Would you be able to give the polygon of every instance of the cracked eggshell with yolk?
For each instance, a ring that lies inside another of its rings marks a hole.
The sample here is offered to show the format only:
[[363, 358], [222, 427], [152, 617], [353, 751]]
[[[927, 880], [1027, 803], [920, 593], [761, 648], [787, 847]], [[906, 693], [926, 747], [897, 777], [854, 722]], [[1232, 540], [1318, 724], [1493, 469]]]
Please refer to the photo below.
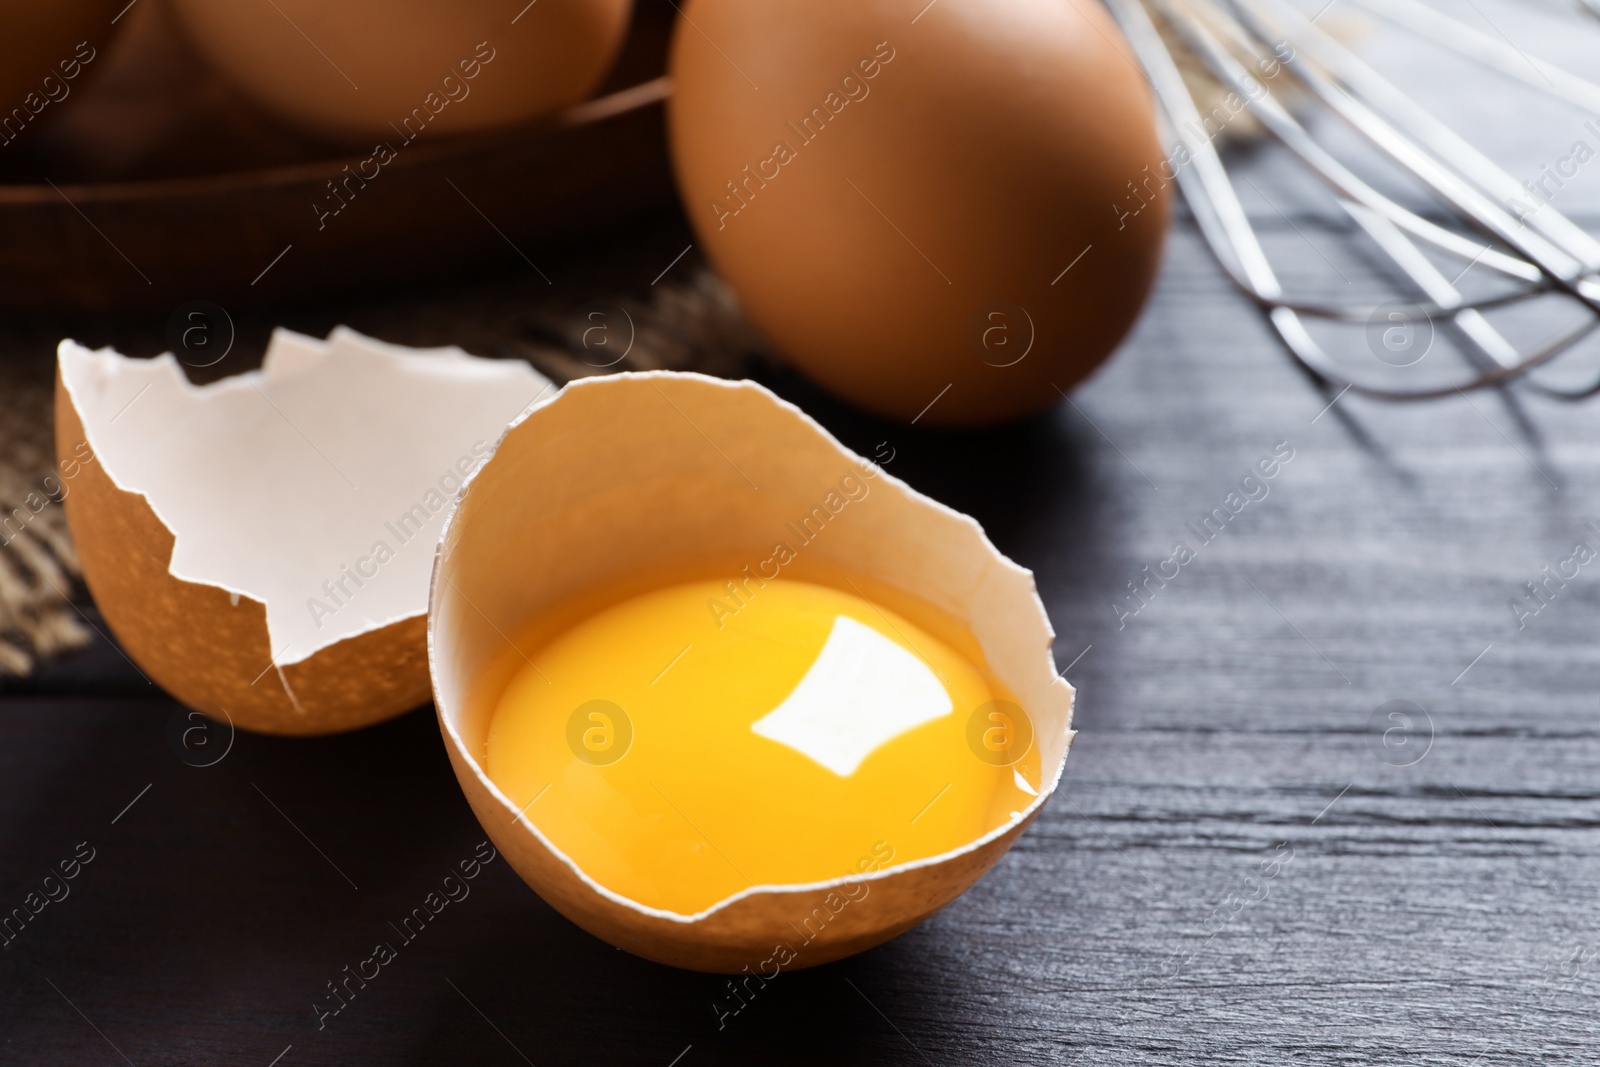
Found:
[[[1030, 572], [999, 554], [976, 522], [921, 494], [844, 447], [808, 416], [758, 385], [666, 371], [581, 379], [519, 419], [462, 493], [442, 533], [430, 598], [429, 649], [437, 711], [454, 769], [483, 828], [524, 880], [559, 912], [608, 943], [661, 963], [710, 972], [756, 971], [828, 897], [847, 887], [850, 901], [783, 969], [813, 966], [864, 950], [909, 929], [966, 891], [1014, 843], [1059, 783], [1072, 737], [1073, 688], [1055, 672], [1049, 649], [1054, 638]], [[629, 577], [672, 573], [711, 558], [761, 559], [789, 518], [807, 512], [847, 475], [867, 480], [871, 490], [801, 552], [792, 568], [809, 558], [926, 602], [971, 630], [993, 674], [1030, 714], [1043, 778], [1038, 796], [1010, 821], [955, 850], [868, 873], [805, 885], [753, 885], [693, 915], [647, 907], [599, 884], [551, 842], [485, 774], [486, 741], [493, 708], [520, 659], [507, 638], [541, 613]]]
[[171, 353], [149, 361], [62, 341], [59, 351], [55, 430], [65, 506], [89, 591], [125, 653], [141, 672], [191, 707], [246, 729], [277, 734], [323, 734], [365, 726], [428, 701], [424, 619], [433, 551], [448, 503], [513, 417], [554, 386], [522, 362], [478, 359], [456, 349], [416, 350], [376, 342], [340, 327], [325, 342], [280, 330], [274, 334], [261, 369], [202, 386], [192, 385]]

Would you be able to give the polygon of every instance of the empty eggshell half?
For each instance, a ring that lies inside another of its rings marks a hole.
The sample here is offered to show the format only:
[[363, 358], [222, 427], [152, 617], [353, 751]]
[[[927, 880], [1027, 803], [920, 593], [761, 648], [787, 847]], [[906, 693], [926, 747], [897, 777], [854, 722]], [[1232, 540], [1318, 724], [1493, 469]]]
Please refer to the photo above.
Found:
[[[772, 963], [777, 945], [797, 945], [783, 969], [811, 966], [859, 952], [911, 928], [964, 892], [1012, 845], [1059, 783], [1072, 737], [1073, 688], [1056, 674], [1049, 651], [1053, 634], [1029, 572], [999, 554], [974, 520], [931, 500], [844, 447], [804, 413], [756, 384], [653, 371], [582, 379], [522, 416], [469, 483], [446, 523], [435, 566], [429, 612], [429, 650], [437, 712], [455, 770], [484, 829], [522, 877], [557, 910], [598, 937], [646, 958], [689, 969], [734, 973]], [[596, 882], [555, 846], [484, 773], [489, 718], [507, 678], [533, 649], [508, 648], [511, 636], [544, 612], [633, 574], [669, 573], [710, 557], [761, 560], [791, 520], [809, 513], [850, 475], [871, 487], [798, 551], [798, 561], [845, 570], [920, 599], [969, 628], [995, 676], [1028, 712], [1039, 749], [1042, 789], [1010, 822], [953, 851], [859, 875], [810, 884], [753, 885], [694, 915], [643, 906]], [[799, 947], [795, 930], [824, 907], [822, 931]], [[849, 907], [830, 908], [848, 890]]]
[[260, 369], [196, 387], [170, 353], [149, 361], [61, 342], [55, 418], [67, 513], [88, 587], [124, 651], [145, 675], [189, 706], [247, 729], [276, 734], [325, 734], [371, 724], [428, 701], [424, 621], [433, 551], [448, 503], [512, 418], [553, 385], [523, 362], [477, 359], [457, 349], [417, 350], [379, 343], [342, 328], [323, 341], [277, 330]]

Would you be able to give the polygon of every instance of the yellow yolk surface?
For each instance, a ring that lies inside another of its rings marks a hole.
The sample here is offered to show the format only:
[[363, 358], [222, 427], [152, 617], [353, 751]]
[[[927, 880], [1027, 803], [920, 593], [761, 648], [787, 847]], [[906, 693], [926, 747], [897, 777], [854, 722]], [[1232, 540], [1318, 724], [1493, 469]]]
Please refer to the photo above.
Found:
[[964, 845], [1022, 812], [1039, 787], [1039, 761], [1026, 717], [982, 668], [888, 605], [823, 585], [783, 577], [731, 598], [725, 582], [696, 581], [663, 587], [592, 614], [539, 649], [511, 679], [493, 712], [486, 746], [488, 776], [554, 844], [600, 885], [646, 906], [691, 915], [749, 886], [823, 881], [938, 854]]

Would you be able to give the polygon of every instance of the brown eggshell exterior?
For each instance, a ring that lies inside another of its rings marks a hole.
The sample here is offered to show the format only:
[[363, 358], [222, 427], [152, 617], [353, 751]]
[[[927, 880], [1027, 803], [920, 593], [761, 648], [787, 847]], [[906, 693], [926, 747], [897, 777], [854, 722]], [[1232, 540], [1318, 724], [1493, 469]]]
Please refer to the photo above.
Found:
[[[236, 607], [225, 590], [176, 578], [168, 570], [175, 538], [142, 496], [117, 487], [96, 457], [61, 479], [67, 491], [63, 501], [87, 587], [125, 654], [150, 679], [189, 707], [248, 731], [284, 735], [319, 735], [341, 732], [376, 723], [429, 701], [425, 616], [418, 615], [334, 645], [282, 670], [299, 706], [292, 701], [274, 669], [263, 603], [241, 595]], [[78, 414], [58, 374], [55, 403], [57, 460], [65, 465], [87, 440]]]
[[[916, 926], [972, 886], [1008, 850], [1033, 818], [1028, 816], [985, 845], [940, 864], [890, 873], [879, 879], [861, 882], [849, 892], [858, 897], [831, 915], [822, 902], [831, 893], [843, 896], [839, 889], [772, 890], [748, 895], [692, 924], [654, 916], [618, 904], [594, 892], [570, 868], [517, 823], [508, 820], [505, 806], [491, 794], [447, 734], [447, 750], [471, 807], [499, 852], [544, 900], [570, 920], [613, 945], [653, 961], [685, 969], [716, 973], [758, 972], [781, 940], [798, 950], [795, 959], [781, 970], [798, 970], [844, 958], [887, 941]], [[830, 917], [813, 940], [803, 943], [787, 924], [804, 922], [819, 907]]]
[[[1131, 190], [1157, 172], [1162, 159], [1149, 94], [1116, 25], [1096, 0], [918, 0], [689, 0], [673, 41], [669, 131], [677, 178], [694, 230], [752, 319], [799, 369], [838, 395], [881, 415], [909, 421], [932, 402], [919, 424], [958, 426], [1010, 420], [1051, 406], [1106, 358], [1132, 325], [1156, 277], [1168, 212], [1167, 185], [1156, 177], [1137, 200]], [[793, 128], [852, 72], [868, 95], [843, 106], [807, 144]], [[797, 153], [765, 186], [747, 181], [743, 167], [764, 178], [779, 140]], [[856, 69], [882, 42], [895, 54], [869, 81]], [[744, 182], [745, 203], [735, 216], [722, 218], [713, 201], [735, 208], [725, 182]], [[996, 305], [1007, 306], [1004, 333], [984, 334]], [[1026, 339], [1030, 318], [1034, 345], [1020, 362], [1004, 367]]]
[[[0, 117], [11, 115], [14, 107], [31, 112], [25, 101], [31, 91], [44, 100], [44, 79], [49, 76], [68, 87], [67, 96], [44, 106], [33, 121], [48, 121], [54, 111], [67, 104], [81, 80], [96, 72], [96, 62], [103, 62], [102, 48], [115, 30], [111, 21], [126, 0], [9, 0], [0, 7]], [[88, 64], [81, 64], [78, 78], [63, 80], [60, 62], [78, 59], [73, 53], [82, 41], [95, 50]], [[59, 97], [62, 90], [51, 88]]]
[[[615, 58], [627, 28], [633, 0], [517, 0], [281, 0], [240, 3], [229, 0], [171, 0], [191, 40], [217, 71], [279, 117], [325, 136], [355, 143], [356, 138], [375, 138], [399, 150], [407, 134], [394, 129], [433, 92], [444, 98], [443, 79], [451, 74], [469, 90], [463, 98], [447, 103], [421, 130], [426, 139], [500, 127], [551, 113], [586, 98], [600, 83]], [[459, 63], [472, 59], [480, 41], [495, 51], [472, 80], [462, 81]]]

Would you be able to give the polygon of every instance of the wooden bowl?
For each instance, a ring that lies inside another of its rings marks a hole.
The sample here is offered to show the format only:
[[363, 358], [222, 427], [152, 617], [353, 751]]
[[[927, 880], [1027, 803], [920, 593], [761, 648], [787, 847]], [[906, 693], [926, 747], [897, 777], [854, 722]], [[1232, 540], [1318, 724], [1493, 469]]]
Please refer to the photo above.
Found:
[[[169, 313], [188, 301], [205, 300], [230, 308], [293, 300], [313, 300], [397, 284], [427, 284], [505, 264], [542, 271], [554, 251], [590, 233], [615, 228], [671, 202], [673, 189], [664, 131], [665, 53], [673, 12], [666, 0], [640, 0], [622, 55], [597, 97], [540, 122], [495, 134], [432, 142], [392, 140], [393, 160], [374, 168], [372, 150], [332, 149], [276, 124], [206, 70], [177, 32], [159, 0], [145, 0], [72, 100], [0, 155], [1, 308], [14, 313], [127, 311]], [[376, 177], [347, 184], [343, 209], [328, 185], [361, 170]]]

